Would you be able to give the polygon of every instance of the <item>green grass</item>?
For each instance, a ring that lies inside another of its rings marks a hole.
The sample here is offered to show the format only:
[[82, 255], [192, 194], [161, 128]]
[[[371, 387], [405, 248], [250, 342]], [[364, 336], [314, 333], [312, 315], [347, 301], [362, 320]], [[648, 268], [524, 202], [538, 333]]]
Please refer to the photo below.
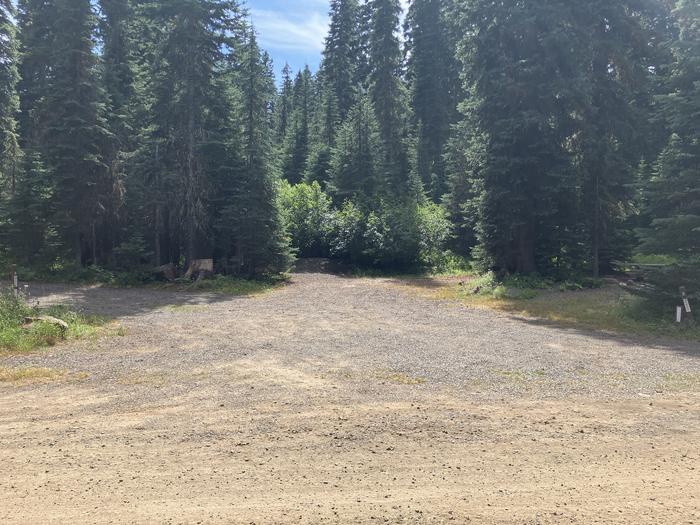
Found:
[[256, 295], [270, 291], [283, 285], [290, 280], [288, 276], [284, 275], [277, 277], [272, 277], [257, 279], [246, 279], [221, 275], [217, 275], [212, 278], [193, 282], [186, 280], [180, 280], [170, 283], [162, 283], [154, 284], [153, 286], [160, 289], [165, 289], [187, 291], [207, 292], [238, 296], [249, 296]]
[[[0, 353], [25, 352], [44, 347], [53, 346], [63, 340], [89, 337], [95, 335], [106, 322], [102, 317], [82, 315], [63, 306], [56, 306], [39, 309], [29, 306], [22, 298], [18, 298], [8, 293], [0, 293]], [[40, 315], [48, 315], [65, 321], [68, 325], [68, 329], [64, 331], [59, 327], [45, 322], [37, 322], [28, 327], [24, 326], [25, 317], [35, 317]]]

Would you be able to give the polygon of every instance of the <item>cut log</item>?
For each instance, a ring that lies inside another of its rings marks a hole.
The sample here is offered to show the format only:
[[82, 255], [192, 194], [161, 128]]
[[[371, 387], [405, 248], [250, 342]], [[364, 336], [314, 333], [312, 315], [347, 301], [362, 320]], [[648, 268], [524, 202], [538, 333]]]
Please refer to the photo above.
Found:
[[64, 321], [60, 319], [50, 316], [40, 316], [36, 317], [28, 317], [24, 319], [24, 323], [23, 328], [28, 329], [34, 324], [39, 322], [44, 323], [50, 324], [59, 327], [63, 335], [69, 330], [69, 325]]
[[188, 269], [184, 277], [188, 279], [192, 278], [194, 276], [198, 277], [204, 275], [213, 275], [214, 271], [214, 263], [213, 259], [201, 259], [199, 260], [193, 260]]

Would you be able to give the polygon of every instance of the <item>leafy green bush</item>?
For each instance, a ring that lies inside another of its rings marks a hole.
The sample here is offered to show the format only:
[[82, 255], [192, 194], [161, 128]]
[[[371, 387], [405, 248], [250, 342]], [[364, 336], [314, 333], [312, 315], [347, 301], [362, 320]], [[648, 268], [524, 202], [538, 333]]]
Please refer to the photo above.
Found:
[[284, 182], [281, 187], [280, 198], [285, 224], [293, 244], [301, 257], [333, 257], [358, 266], [386, 269], [423, 269], [440, 272], [466, 268], [465, 261], [446, 248], [452, 229], [446, 210], [441, 206], [431, 203], [420, 204], [382, 200], [365, 207], [357, 201], [348, 200], [338, 209], [333, 209], [331, 199], [321, 188], [318, 182], [294, 184]]
[[280, 201], [283, 219], [288, 233], [291, 237], [293, 247], [297, 249], [300, 256], [305, 257], [325, 257], [329, 255], [330, 249], [328, 238], [328, 230], [331, 213], [331, 198], [323, 192], [319, 183], [315, 181], [309, 184], [303, 183], [292, 185], [285, 181], [281, 184]]
[[470, 269], [467, 261], [447, 248], [452, 236], [454, 227], [449, 218], [449, 214], [445, 207], [431, 202], [427, 202], [418, 206], [417, 213], [420, 252], [419, 257], [420, 265], [425, 269], [433, 273], [463, 273]]
[[346, 201], [339, 210], [330, 217], [328, 228], [330, 251], [331, 256], [350, 262], [361, 258], [363, 242], [363, 225], [365, 218], [361, 210], [351, 201]]
[[409, 206], [401, 206], [382, 201], [376, 205], [372, 211], [366, 211], [351, 201], [346, 201], [342, 207], [332, 218], [329, 230], [330, 243], [332, 256], [362, 267], [369, 267], [385, 269], [405, 269], [417, 266], [420, 249], [417, 230], [416, 209]]

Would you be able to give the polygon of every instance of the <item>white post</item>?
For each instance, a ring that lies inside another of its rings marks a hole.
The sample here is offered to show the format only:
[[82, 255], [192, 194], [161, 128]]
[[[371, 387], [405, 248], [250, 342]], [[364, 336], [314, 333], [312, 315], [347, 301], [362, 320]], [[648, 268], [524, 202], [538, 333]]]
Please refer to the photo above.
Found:
[[677, 323], [681, 323], [682, 322], [683, 308], [684, 307], [678, 306], [677, 305], [676, 314], [676, 321]]

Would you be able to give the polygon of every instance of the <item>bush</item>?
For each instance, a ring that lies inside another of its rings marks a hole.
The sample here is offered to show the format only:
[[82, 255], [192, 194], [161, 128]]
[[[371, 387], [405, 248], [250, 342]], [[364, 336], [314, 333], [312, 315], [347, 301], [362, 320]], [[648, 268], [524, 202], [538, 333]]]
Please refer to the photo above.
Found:
[[282, 214], [286, 229], [292, 240], [292, 245], [301, 257], [327, 257], [331, 251], [328, 239], [328, 230], [331, 213], [331, 198], [323, 192], [319, 183], [315, 181], [309, 184], [303, 183], [292, 185], [284, 181], [281, 186], [280, 199]]
[[364, 215], [360, 209], [351, 201], [346, 201], [340, 209], [330, 217], [330, 221], [328, 225], [329, 244], [331, 256], [337, 258], [350, 262], [361, 259], [363, 250], [363, 226], [365, 219]]
[[452, 233], [451, 225], [444, 207], [432, 203], [418, 204], [411, 202], [381, 200], [366, 206], [355, 201], [348, 200], [338, 209], [333, 209], [331, 199], [316, 182], [293, 185], [283, 182], [280, 194], [281, 206], [286, 227], [294, 247], [302, 257], [333, 257], [358, 266], [397, 270], [416, 269], [427, 269], [433, 271], [447, 271], [466, 268], [465, 261], [445, 248]]
[[469, 270], [468, 262], [462, 257], [457, 255], [447, 248], [453, 234], [454, 227], [449, 218], [448, 211], [442, 206], [429, 202], [418, 206], [417, 213], [420, 252], [419, 256], [420, 264], [423, 268], [436, 273], [461, 273]]

